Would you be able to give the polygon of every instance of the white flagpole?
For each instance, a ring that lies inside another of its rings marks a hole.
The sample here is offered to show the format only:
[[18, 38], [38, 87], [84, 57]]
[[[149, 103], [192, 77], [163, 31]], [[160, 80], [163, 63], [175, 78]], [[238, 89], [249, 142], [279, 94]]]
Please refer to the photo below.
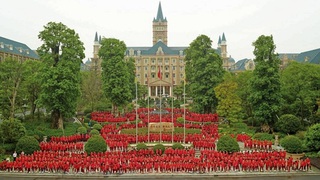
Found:
[[150, 132], [149, 125], [150, 121], [149, 123], [150, 119], [149, 108], [149, 92], [150, 94], [149, 89], [149, 80], [147, 75], [147, 80], [148, 94], [148, 100], [147, 98], [148, 106], [148, 127], [147, 125], [148, 129], [148, 143], [150, 143]]
[[185, 145], [185, 139], [186, 133], [185, 129], [186, 125], [185, 127], [186, 115], [185, 116], [186, 113], [186, 109], [185, 108], [186, 104], [185, 99], [185, 81], [186, 83], [185, 78], [185, 72], [184, 75], [184, 137], [183, 141]]
[[171, 108], [172, 112], [171, 116], [172, 122], [172, 146], [174, 142], [173, 134], [175, 133], [173, 132], [174, 130], [173, 115], [173, 102], [174, 98], [173, 93], [173, 84], [174, 86], [173, 81], [173, 74], [172, 77], [172, 82], [171, 80], [172, 86], [171, 93], [171, 97], [172, 105], [171, 103], [172, 107], [172, 110]]
[[162, 103], [161, 101], [162, 97], [162, 90], [161, 92], [162, 86], [161, 85], [162, 77], [161, 66], [159, 66], [160, 78], [160, 144], [162, 141], [162, 119], [161, 115]]
[[138, 118], [137, 115], [138, 117], [137, 113], [138, 103], [137, 105], [138, 97], [137, 93], [138, 95], [137, 90], [137, 79], [135, 79], [136, 83], [135, 81], [136, 93], [136, 105], [135, 103], [136, 107], [135, 106], [136, 114], [136, 144], [138, 144], [138, 121], [137, 123]]

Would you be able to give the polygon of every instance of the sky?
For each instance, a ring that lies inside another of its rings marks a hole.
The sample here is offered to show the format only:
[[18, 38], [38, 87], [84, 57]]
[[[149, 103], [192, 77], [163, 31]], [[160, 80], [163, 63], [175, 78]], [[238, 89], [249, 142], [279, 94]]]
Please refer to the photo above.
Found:
[[[161, 0], [163, 15], [168, 19], [168, 46], [187, 46], [201, 34], [207, 35], [212, 41], [213, 48], [217, 47], [218, 38], [225, 32], [228, 54], [237, 61], [246, 58], [254, 58], [252, 43], [261, 35], [272, 35], [275, 43], [277, 53], [297, 53], [320, 48], [320, 0], [315, 0]], [[39, 33], [49, 21], [61, 22], [78, 33], [85, 47], [85, 61], [93, 56], [93, 44], [95, 33], [107, 38], [116, 38], [125, 42], [126, 46], [152, 46], [152, 20], [157, 14], [159, 0], [0, 0], [0, 36], [26, 44], [32, 49], [37, 49], [42, 43], [38, 38]]]

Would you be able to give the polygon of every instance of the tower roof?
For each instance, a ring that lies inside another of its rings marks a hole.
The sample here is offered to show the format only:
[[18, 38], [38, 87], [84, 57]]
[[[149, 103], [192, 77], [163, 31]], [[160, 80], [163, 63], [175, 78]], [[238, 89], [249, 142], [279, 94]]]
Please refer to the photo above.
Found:
[[98, 42], [98, 36], [97, 32], [96, 32], [94, 41], [97, 42]]
[[225, 34], [223, 33], [222, 37], [222, 41], [226, 41]]
[[221, 36], [219, 36], [218, 45], [222, 44], [221, 43]]
[[152, 21], [167, 21], [166, 18], [163, 17], [162, 7], [161, 6], [161, 2], [159, 2], [158, 10], [157, 15], [157, 17]]

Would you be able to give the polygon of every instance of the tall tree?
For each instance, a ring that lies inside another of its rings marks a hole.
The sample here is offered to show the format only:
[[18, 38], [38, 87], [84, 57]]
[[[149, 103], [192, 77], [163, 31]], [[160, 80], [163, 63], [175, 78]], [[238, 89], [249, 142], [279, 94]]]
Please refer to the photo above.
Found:
[[118, 113], [118, 107], [128, 105], [126, 104], [132, 100], [132, 86], [129, 81], [131, 76], [134, 72], [129, 71], [129, 69], [124, 59], [124, 54], [126, 50], [126, 46], [124, 42], [117, 39], [109, 38], [103, 38], [101, 42], [101, 46], [99, 52], [99, 56], [102, 60], [101, 67], [102, 65], [102, 70], [103, 90], [106, 96], [106, 97], [110, 99], [112, 103], [113, 113], [116, 114]]
[[262, 130], [267, 132], [271, 130], [277, 119], [277, 114], [280, 108], [280, 102], [281, 98], [280, 89], [280, 81], [279, 70], [280, 60], [274, 51], [275, 51], [276, 46], [273, 41], [273, 37], [261, 35], [254, 43], [253, 41], [255, 60], [256, 66], [253, 72], [253, 77], [251, 83], [251, 89], [250, 100], [252, 101], [253, 109], [253, 113], [255, 118], [262, 126]]
[[22, 98], [26, 98], [26, 102], [22, 102], [29, 106], [30, 112], [32, 119], [34, 119], [34, 115], [37, 108], [37, 106], [36, 102], [39, 98], [41, 90], [41, 71], [43, 67], [43, 62], [41, 61], [30, 60], [25, 62], [24, 61], [24, 66], [25, 76], [24, 74], [25, 79], [22, 84], [23, 87], [25, 92], [25, 97]]
[[6, 118], [4, 119], [14, 118], [15, 111], [17, 107], [16, 108], [18, 94], [19, 90], [21, 87], [21, 83], [23, 79], [23, 75], [24, 71], [23, 66], [23, 62], [17, 59], [7, 58], [5, 61], [1, 62], [0, 69], [0, 87], [1, 107], [2, 115]]
[[242, 103], [242, 107], [244, 112], [244, 119], [249, 118], [253, 116], [252, 111], [252, 104], [250, 100], [249, 101], [249, 96], [251, 92], [251, 90], [250, 81], [253, 76], [253, 72], [251, 71], [245, 71], [236, 75], [235, 79], [238, 85], [238, 87], [236, 93], [240, 98]]
[[281, 92], [283, 100], [281, 107], [283, 114], [292, 114], [301, 117], [301, 119], [306, 119], [304, 118], [310, 119], [310, 117], [316, 114], [319, 108], [317, 103], [317, 99], [320, 99], [320, 66], [315, 64], [307, 64], [295, 62], [291, 62], [281, 73]]
[[82, 60], [85, 56], [83, 43], [81, 42], [78, 34], [72, 29], [61, 23], [51, 22], [44, 26], [44, 30], [39, 33], [38, 38], [44, 42], [38, 49], [38, 53], [45, 64], [42, 75], [42, 91], [39, 102], [46, 107], [49, 112], [51, 112], [53, 122], [52, 123], [53, 127], [63, 129], [63, 118], [73, 116], [75, 113], [77, 105], [77, 99], [80, 95], [80, 67]]
[[96, 110], [97, 104], [99, 100], [103, 97], [102, 84], [101, 75], [99, 72], [95, 71], [83, 71], [85, 72], [81, 72], [81, 81], [82, 79], [81, 86], [81, 101], [83, 106], [91, 109], [91, 111], [92, 111]]
[[209, 113], [215, 111], [217, 104], [217, 99], [215, 96], [214, 89], [222, 80], [223, 75], [224, 71], [222, 67], [222, 61], [220, 57], [211, 46], [212, 46], [212, 42], [208, 36], [204, 35], [200, 35], [194, 40], [186, 50], [186, 54], [185, 58], [186, 64], [186, 74], [188, 90], [189, 94], [193, 99], [195, 110], [202, 113]]
[[237, 122], [241, 121], [243, 117], [242, 112], [242, 103], [240, 98], [236, 93], [238, 86], [237, 82], [235, 82], [234, 78], [230, 73], [226, 73], [224, 77], [224, 81], [214, 88], [215, 94], [219, 101], [218, 104], [217, 109], [217, 113], [221, 116], [225, 117], [232, 122]]

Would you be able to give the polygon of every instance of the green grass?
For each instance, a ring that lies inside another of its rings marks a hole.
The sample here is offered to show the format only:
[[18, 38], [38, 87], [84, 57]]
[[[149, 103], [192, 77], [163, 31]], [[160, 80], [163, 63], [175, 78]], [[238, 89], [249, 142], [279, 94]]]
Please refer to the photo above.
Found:
[[[136, 130], [135, 128], [133, 129], [123, 129], [121, 130], [121, 134], [136, 134]], [[199, 129], [187, 129], [186, 127], [186, 134], [200, 134], [201, 132], [201, 130]], [[148, 128], [146, 127], [142, 127], [144, 128], [138, 128], [138, 134], [141, 135], [147, 135], [148, 131]], [[175, 127], [174, 132], [174, 134], [183, 134], [184, 132], [183, 128], [177, 127]], [[171, 134], [171, 132], [162, 132], [164, 134]], [[152, 132], [153, 134], [157, 134], [157, 133], [159, 134], [160, 132]]]

